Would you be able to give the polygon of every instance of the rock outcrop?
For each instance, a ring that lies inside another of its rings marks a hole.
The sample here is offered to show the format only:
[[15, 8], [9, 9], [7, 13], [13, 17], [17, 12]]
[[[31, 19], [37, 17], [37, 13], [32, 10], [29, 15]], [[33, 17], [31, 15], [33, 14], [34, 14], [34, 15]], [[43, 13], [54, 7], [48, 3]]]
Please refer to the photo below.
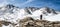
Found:
[[20, 26], [18, 27], [60, 27], [60, 22], [58, 21], [53, 22], [45, 20], [34, 20], [33, 18], [29, 17], [26, 18], [21, 20], [20, 21]]

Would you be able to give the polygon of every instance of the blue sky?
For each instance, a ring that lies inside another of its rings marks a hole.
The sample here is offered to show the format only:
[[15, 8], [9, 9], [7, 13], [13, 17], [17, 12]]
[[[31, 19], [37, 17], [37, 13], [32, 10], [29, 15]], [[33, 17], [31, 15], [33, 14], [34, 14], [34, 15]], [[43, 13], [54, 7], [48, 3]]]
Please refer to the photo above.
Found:
[[59, 10], [60, 12], [60, 0], [0, 0], [0, 6], [7, 4], [12, 4], [19, 7], [45, 7], [46, 6], [52, 8], [56, 10]]

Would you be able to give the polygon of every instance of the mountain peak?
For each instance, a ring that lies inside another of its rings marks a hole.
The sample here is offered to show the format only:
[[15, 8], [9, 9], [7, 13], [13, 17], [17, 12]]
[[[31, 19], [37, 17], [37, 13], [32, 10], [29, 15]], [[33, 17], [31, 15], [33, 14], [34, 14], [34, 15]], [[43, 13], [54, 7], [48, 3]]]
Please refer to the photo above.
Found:
[[44, 11], [49, 13], [53, 13], [56, 14], [55, 10], [48, 7], [44, 7], [39, 10]]
[[6, 5], [6, 7], [11, 8], [13, 7], [14, 9], [15, 6], [11, 4], [7, 4], [9, 5]]

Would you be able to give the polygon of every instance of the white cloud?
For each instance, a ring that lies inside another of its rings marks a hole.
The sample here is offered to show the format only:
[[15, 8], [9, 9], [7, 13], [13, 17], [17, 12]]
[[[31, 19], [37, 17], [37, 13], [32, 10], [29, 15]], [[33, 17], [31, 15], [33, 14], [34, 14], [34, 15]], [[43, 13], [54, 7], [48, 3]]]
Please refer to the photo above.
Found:
[[4, 1], [0, 3], [0, 7], [6, 5], [10, 3], [9, 1], [15, 1], [13, 0], [1, 0]]
[[24, 5], [29, 3], [35, 0], [27, 0], [27, 1], [21, 4], [20, 5], [20, 6], [24, 6]]
[[16, 0], [12, 0], [10, 1], [14, 1]]
[[[3, 0], [2, 4], [1, 2], [0, 4], [0, 8], [1, 6], [11, 3], [9, 4], [14, 4], [9, 1], [16, 1], [14, 0]], [[35, 0], [27, 0], [27, 1], [21, 4], [22, 3], [16, 3], [13, 5], [20, 6], [18, 5], [23, 6]]]
[[0, 3], [0, 7], [4, 5], [8, 4], [7, 0], [2, 0], [4, 1]]

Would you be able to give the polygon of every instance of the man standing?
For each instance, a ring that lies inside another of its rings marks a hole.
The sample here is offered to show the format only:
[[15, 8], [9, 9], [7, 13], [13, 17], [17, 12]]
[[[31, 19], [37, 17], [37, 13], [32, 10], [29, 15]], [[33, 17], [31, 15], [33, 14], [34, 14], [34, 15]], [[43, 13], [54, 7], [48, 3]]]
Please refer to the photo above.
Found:
[[42, 15], [40, 15], [40, 19], [42, 20]]

